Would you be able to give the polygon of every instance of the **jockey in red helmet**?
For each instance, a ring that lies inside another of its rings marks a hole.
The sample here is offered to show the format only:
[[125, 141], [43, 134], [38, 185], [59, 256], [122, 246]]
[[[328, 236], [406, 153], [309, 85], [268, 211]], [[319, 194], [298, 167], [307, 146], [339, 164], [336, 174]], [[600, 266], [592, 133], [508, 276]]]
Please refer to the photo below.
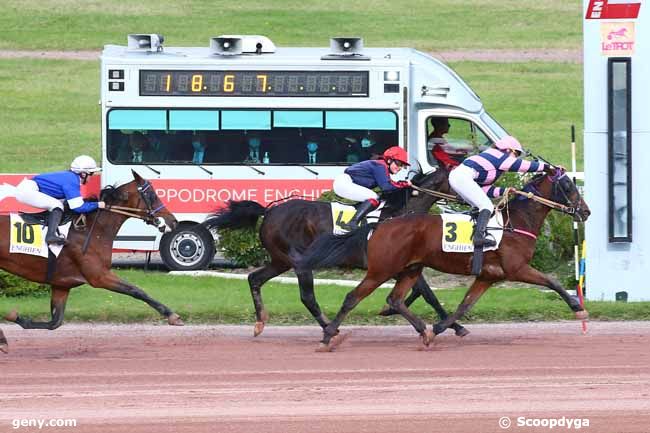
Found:
[[394, 146], [387, 149], [383, 154], [382, 159], [362, 161], [349, 167], [340, 175], [335, 178], [333, 186], [334, 192], [340, 196], [361, 203], [352, 219], [347, 223], [340, 224], [346, 230], [354, 230], [369, 212], [377, 208], [379, 204], [378, 195], [371, 189], [377, 187], [386, 192], [411, 186], [410, 181], [394, 182], [389, 175], [398, 173], [402, 169], [409, 165], [407, 152], [398, 146]]

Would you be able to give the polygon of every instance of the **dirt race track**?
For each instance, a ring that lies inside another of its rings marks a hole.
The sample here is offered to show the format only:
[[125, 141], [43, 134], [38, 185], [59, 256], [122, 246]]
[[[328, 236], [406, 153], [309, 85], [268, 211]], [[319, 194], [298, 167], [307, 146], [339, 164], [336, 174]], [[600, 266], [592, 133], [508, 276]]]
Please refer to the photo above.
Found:
[[[144, 432], [341, 433], [436, 432], [457, 433], [585, 431], [611, 433], [650, 432], [650, 322], [591, 322], [588, 335], [581, 335], [579, 322], [533, 324], [467, 325], [473, 333], [461, 340], [450, 332], [437, 338], [434, 350], [418, 351], [418, 340], [410, 327], [345, 327], [351, 334], [335, 353], [314, 353], [321, 332], [315, 327], [267, 327], [263, 335], [253, 339], [251, 326], [188, 326], [181, 328], [141, 325], [100, 325], [68, 324], [55, 331], [26, 331], [9, 324], [1, 325], [10, 343], [10, 354], [0, 354], [0, 431]], [[12, 428], [14, 420], [76, 419], [77, 427]], [[549, 429], [551, 417], [561, 423], [573, 422], [572, 427], [560, 426]], [[501, 417], [510, 417], [511, 425], [507, 430], [499, 427]], [[519, 419], [545, 426], [518, 426]]]

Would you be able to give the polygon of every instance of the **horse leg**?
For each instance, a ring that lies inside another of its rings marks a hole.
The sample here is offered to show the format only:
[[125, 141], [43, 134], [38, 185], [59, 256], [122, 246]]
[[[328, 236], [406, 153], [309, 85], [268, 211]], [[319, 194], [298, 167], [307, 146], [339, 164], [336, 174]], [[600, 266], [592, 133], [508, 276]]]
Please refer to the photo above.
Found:
[[0, 352], [7, 353], [8, 353], [8, 343], [4, 334], [0, 328]]
[[516, 275], [512, 280], [548, 287], [558, 293], [576, 315], [576, 319], [584, 320], [588, 318], [588, 313], [580, 304], [578, 298], [570, 295], [556, 280], [528, 265], [526, 265], [520, 269]]
[[261, 294], [261, 288], [267, 281], [285, 272], [291, 268], [285, 265], [279, 265], [272, 262], [256, 270], [248, 275], [248, 281], [254, 305], [256, 317], [256, 323], [254, 329], [254, 336], [260, 335], [263, 331], [265, 324], [269, 319], [269, 315], [265, 308]]
[[[423, 275], [420, 275], [408, 297], [405, 299], [404, 303], [408, 308], [420, 295], [435, 310], [441, 320], [445, 320], [448, 316], [448, 312], [443, 308], [434, 292], [427, 283]], [[463, 338], [471, 332], [456, 322], [453, 322], [450, 327], [454, 330], [456, 335]], [[389, 316], [393, 314], [397, 314], [400, 313], [388, 305], [386, 305], [379, 314], [385, 316]]]
[[310, 312], [315, 319], [323, 329], [329, 324], [329, 320], [322, 312], [320, 307], [315, 297], [313, 283], [313, 274], [312, 270], [296, 269], [296, 274], [298, 279], [301, 299], [302, 303]]
[[128, 295], [134, 298], [142, 301], [146, 303], [165, 317], [170, 325], [182, 326], [183, 322], [177, 314], [163, 304], [152, 298], [140, 288], [121, 279], [111, 271], [104, 274], [88, 278], [88, 283], [94, 287], [99, 288], [103, 288], [118, 293]]
[[26, 329], [44, 329], [53, 330], [61, 326], [63, 322], [65, 308], [69, 293], [70, 288], [54, 287], [51, 288], [51, 320], [48, 322], [41, 322], [33, 321], [28, 317], [22, 317], [15, 311], [10, 312], [5, 318], [7, 320], [15, 323]]
[[442, 320], [433, 326], [433, 332], [437, 335], [443, 332], [455, 322], [468, 312], [479, 299], [492, 284], [492, 282], [483, 280], [477, 278], [470, 287], [466, 293], [462, 301], [457, 308], [455, 312], [447, 317], [447, 319]]
[[390, 276], [383, 278], [373, 278], [367, 274], [357, 287], [348, 293], [339, 311], [334, 319], [327, 325], [323, 331], [323, 338], [318, 351], [330, 351], [334, 348], [330, 344], [331, 339], [338, 334], [340, 325], [349, 312], [359, 304], [359, 302], [375, 290], [380, 285], [389, 279]]
[[412, 269], [403, 272], [397, 276], [397, 282], [387, 298], [388, 305], [393, 309], [399, 312], [415, 329], [421, 335], [424, 346], [429, 346], [434, 337], [432, 331], [427, 331], [425, 322], [413, 314], [403, 302], [404, 295], [415, 283], [421, 275], [422, 266], [420, 265]]
[[[421, 273], [413, 288], [413, 291], [409, 297], [410, 299], [416, 293], [421, 294], [427, 303], [433, 307], [441, 320], [445, 320], [449, 317], [447, 312], [440, 303], [437, 297], [425, 280]], [[464, 337], [470, 333], [466, 328], [454, 321], [450, 326], [454, 330], [456, 335], [460, 337]], [[407, 299], [405, 302], [406, 306], [410, 306]]]

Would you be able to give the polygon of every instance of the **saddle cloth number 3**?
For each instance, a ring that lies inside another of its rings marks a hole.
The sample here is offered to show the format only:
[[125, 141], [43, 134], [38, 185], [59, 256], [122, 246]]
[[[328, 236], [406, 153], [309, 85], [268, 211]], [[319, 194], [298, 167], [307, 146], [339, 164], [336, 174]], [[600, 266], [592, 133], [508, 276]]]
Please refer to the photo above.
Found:
[[473, 228], [473, 224], [469, 221], [447, 221], [444, 225], [444, 229], [443, 233], [444, 239], [447, 243], [462, 245], [473, 245], [471, 238]]

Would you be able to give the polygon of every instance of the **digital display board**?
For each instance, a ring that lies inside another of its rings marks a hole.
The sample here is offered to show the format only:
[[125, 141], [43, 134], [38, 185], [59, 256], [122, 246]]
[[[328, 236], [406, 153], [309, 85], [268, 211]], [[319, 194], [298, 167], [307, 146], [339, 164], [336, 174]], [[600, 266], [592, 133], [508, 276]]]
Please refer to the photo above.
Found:
[[140, 78], [139, 87], [141, 96], [193, 96], [218, 97], [369, 97], [369, 73], [365, 71], [272, 71], [240, 70], [236, 71], [192, 70], [140, 70]]

